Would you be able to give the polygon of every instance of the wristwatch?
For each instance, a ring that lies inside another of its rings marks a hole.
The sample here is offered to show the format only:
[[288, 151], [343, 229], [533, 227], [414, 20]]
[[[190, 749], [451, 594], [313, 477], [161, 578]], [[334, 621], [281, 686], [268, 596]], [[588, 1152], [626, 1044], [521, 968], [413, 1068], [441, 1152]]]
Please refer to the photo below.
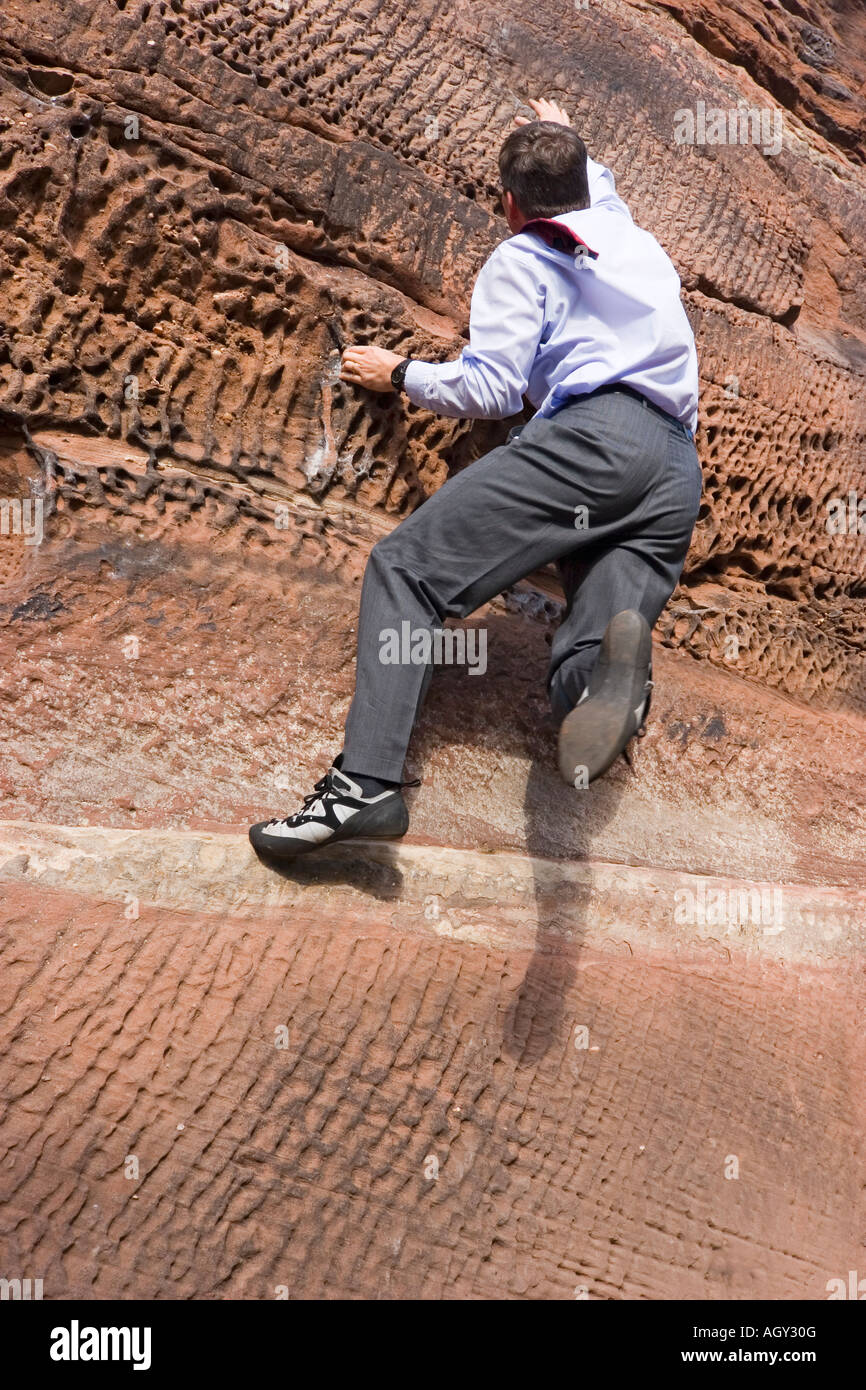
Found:
[[395, 390], [400, 391], [404, 389], [404, 382], [406, 371], [412, 360], [411, 358], [405, 358], [395, 366], [391, 374], [391, 383]]

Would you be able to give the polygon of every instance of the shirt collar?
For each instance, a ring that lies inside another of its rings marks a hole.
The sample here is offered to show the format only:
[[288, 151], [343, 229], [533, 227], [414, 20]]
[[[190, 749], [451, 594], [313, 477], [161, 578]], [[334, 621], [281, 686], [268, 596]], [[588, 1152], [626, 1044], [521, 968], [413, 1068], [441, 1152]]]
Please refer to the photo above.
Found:
[[539, 236], [549, 247], [573, 256], [577, 261], [588, 255], [591, 259], [598, 259], [598, 253], [590, 248], [587, 243], [563, 222], [544, 218], [535, 218], [525, 223], [521, 230]]

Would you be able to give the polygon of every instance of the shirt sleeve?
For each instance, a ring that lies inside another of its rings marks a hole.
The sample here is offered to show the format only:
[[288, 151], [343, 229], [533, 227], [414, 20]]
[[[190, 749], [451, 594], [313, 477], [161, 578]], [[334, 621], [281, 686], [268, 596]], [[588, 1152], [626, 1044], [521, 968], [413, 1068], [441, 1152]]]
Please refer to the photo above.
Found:
[[611, 171], [605, 166], [587, 157], [587, 170], [590, 200], [592, 208], [601, 207], [623, 213], [632, 220], [628, 207], [616, 191], [615, 179]]
[[470, 341], [456, 360], [442, 364], [413, 361], [407, 369], [403, 383], [411, 402], [449, 417], [502, 419], [519, 413], [544, 325], [544, 296], [529, 259], [507, 250], [507, 241], [492, 254], [479, 274], [473, 291], [470, 313]]

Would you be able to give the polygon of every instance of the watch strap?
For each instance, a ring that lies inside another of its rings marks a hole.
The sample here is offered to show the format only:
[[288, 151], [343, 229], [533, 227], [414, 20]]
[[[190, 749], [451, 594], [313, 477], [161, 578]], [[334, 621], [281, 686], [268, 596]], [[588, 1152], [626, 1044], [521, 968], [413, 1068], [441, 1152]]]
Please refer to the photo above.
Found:
[[404, 389], [405, 376], [408, 367], [412, 359], [407, 357], [396, 365], [391, 374], [391, 382], [395, 390], [400, 391]]

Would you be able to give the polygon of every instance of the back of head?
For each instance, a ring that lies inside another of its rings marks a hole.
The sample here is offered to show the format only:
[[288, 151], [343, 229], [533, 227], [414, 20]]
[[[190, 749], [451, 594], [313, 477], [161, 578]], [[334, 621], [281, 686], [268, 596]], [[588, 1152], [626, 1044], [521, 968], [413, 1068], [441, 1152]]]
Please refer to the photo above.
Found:
[[586, 147], [575, 131], [568, 126], [546, 121], [538, 121], [517, 127], [505, 140], [499, 153], [499, 168], [503, 190], [510, 193], [526, 218], [550, 218], [560, 213], [589, 207]]

